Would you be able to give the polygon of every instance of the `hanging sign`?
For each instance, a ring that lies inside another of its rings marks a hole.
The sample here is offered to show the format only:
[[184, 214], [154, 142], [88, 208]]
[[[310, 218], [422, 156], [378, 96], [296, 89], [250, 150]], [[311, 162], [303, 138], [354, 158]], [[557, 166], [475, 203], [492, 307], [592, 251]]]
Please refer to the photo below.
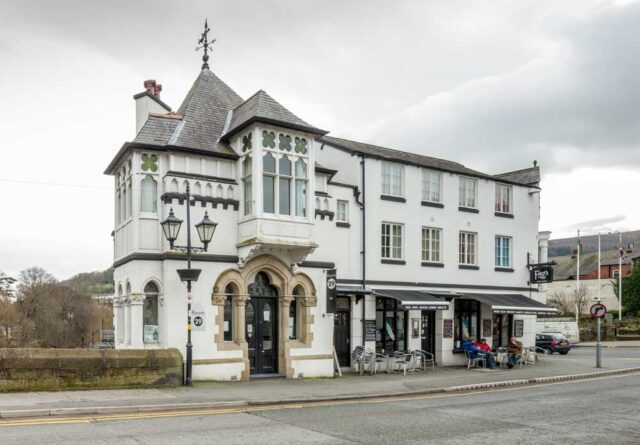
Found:
[[336, 282], [337, 273], [337, 269], [328, 269], [326, 275], [326, 313], [331, 314], [335, 313], [336, 309], [337, 281]]
[[549, 283], [553, 282], [553, 268], [550, 266], [533, 266], [530, 270], [530, 283], [534, 284], [543, 283]]

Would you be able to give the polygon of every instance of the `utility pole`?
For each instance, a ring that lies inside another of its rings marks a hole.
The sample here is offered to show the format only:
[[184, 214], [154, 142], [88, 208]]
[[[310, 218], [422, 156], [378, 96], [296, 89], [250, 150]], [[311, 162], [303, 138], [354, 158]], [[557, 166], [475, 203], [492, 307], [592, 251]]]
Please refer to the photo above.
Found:
[[580, 309], [578, 303], [580, 296], [580, 252], [581, 248], [580, 235], [580, 229], [577, 232], [577, 257], [576, 280], [576, 298], [575, 296], [576, 313], [575, 317], [578, 328], [580, 324], [579, 319], [580, 314], [579, 313]]
[[622, 244], [622, 234], [620, 231], [619, 236], [619, 262], [618, 275], [619, 275], [618, 279], [619, 283], [618, 288], [619, 312], [619, 321], [622, 321], [622, 263], [622, 258], [624, 254], [624, 248]]
[[[598, 285], [597, 294], [597, 303], [601, 303], [601, 235], [599, 231], [598, 236], [598, 264], [597, 287]], [[601, 369], [601, 319], [599, 316], [597, 319], [597, 333], [596, 356], [596, 367]]]

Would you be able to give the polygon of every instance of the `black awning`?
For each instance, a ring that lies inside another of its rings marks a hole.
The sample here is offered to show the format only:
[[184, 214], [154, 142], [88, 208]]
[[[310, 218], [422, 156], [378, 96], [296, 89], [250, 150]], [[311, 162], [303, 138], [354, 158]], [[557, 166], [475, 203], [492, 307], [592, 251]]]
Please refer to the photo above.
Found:
[[472, 293], [463, 293], [463, 297], [479, 301], [492, 307], [493, 313], [500, 314], [514, 314], [537, 315], [549, 315], [557, 313], [557, 309], [539, 302], [520, 294], [494, 294]]
[[445, 310], [449, 309], [449, 302], [439, 297], [422, 290], [388, 289], [373, 289], [373, 294], [380, 297], [391, 298], [397, 300], [401, 303], [401, 308], [405, 310], [417, 309], [418, 310]]

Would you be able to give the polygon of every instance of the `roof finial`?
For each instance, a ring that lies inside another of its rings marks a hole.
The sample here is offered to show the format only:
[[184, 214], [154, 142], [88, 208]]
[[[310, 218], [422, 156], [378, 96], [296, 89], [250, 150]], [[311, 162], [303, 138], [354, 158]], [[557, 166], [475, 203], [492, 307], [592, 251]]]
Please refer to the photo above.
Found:
[[217, 39], [213, 39], [210, 43], [208, 39], [208, 34], [210, 30], [207, 23], [207, 19], [205, 19], [204, 30], [201, 37], [198, 41], [199, 46], [195, 50], [197, 51], [204, 48], [204, 53], [202, 58], [203, 62], [202, 69], [209, 69], [208, 59], [209, 61], [208, 51], [212, 49], [213, 42], [214, 44]]

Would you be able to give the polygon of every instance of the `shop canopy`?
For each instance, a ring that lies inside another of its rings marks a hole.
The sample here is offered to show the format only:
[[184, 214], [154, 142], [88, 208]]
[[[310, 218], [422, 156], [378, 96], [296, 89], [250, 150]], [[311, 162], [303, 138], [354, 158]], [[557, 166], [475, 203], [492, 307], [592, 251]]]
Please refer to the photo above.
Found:
[[473, 293], [463, 293], [463, 297], [475, 300], [492, 307], [493, 313], [500, 314], [513, 314], [542, 315], [554, 314], [558, 311], [554, 308], [527, 297], [521, 294], [495, 294]]
[[[447, 310], [449, 307], [449, 303], [439, 292], [439, 295], [433, 295], [427, 291], [419, 290], [391, 289], [373, 289], [373, 294], [379, 297], [383, 297], [395, 299], [401, 303], [401, 308], [405, 310], [410, 310], [414, 309], [421, 310]], [[455, 296], [453, 293], [451, 296]]]

